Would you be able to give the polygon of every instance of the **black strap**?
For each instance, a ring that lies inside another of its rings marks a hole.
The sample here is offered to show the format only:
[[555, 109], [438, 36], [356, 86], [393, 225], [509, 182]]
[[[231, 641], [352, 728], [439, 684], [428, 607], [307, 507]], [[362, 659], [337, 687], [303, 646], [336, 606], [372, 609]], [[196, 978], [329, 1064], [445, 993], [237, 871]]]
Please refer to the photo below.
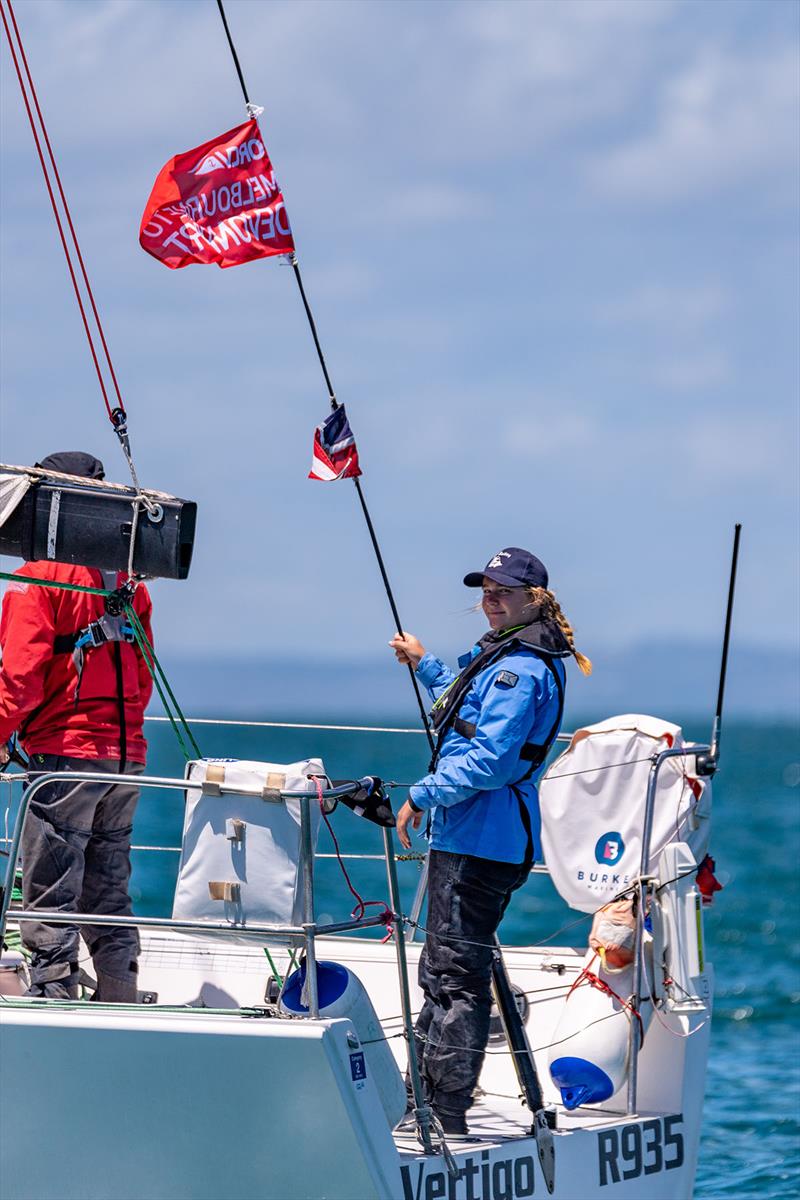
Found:
[[524, 831], [526, 835], [526, 848], [523, 865], [526, 871], [530, 871], [534, 861], [534, 851], [532, 829], [529, 812], [521, 792], [517, 785], [515, 784], [510, 786], [518, 801], [520, 816]]
[[53, 654], [72, 653], [83, 630], [79, 630], [70, 634], [58, 635], [54, 638], [53, 649]]
[[[528, 778], [544, 761], [558, 733], [563, 717], [565, 698], [563, 683], [551, 656], [540, 654], [539, 656], [551, 672], [555, 680], [558, 693], [558, 707], [556, 719], [543, 743], [525, 742], [520, 750], [519, 756], [522, 761], [531, 762], [531, 767], [520, 782]], [[448, 723], [445, 733], [452, 729], [469, 740], [475, 737], [477, 730], [476, 724], [457, 716]]]
[[[518, 802], [521, 821], [526, 835], [526, 849], [522, 867], [529, 871], [534, 861], [534, 847], [530, 814], [521, 791], [518, 785], [527, 780], [544, 761], [557, 736], [563, 717], [565, 698], [564, 687], [559, 673], [551, 656], [540, 654], [542, 660], [551, 672], [555, 680], [558, 693], [558, 708], [556, 718], [544, 742], [540, 744], [527, 742], [523, 745], [519, 755], [520, 759], [532, 764], [520, 780], [510, 786]], [[473, 739], [477, 731], [476, 724], [457, 717], [452, 721], [451, 728], [468, 739]]]
[[[530, 777], [533, 773], [545, 760], [557, 736], [563, 719], [565, 700], [564, 687], [559, 673], [552, 658], [548, 655], [541, 655], [542, 659], [553, 675], [558, 693], [558, 706], [556, 718], [544, 742], [540, 746], [528, 742], [524, 748], [537, 752], [530, 757], [531, 766], [521, 782]], [[520, 757], [529, 762], [528, 755], [522, 753]]]
[[[520, 759], [534, 764], [534, 770], [543, 760], [550, 746], [546, 743], [542, 744], [527, 742], [521, 748], [519, 754]], [[451, 728], [464, 737], [470, 740], [475, 737], [477, 730], [477, 724], [467, 721], [457, 716], [452, 723]]]
[[117, 689], [117, 700], [120, 731], [120, 773], [124, 774], [127, 757], [127, 731], [125, 713], [124, 684], [123, 680], [121, 646], [120, 642], [116, 641], [113, 643]]

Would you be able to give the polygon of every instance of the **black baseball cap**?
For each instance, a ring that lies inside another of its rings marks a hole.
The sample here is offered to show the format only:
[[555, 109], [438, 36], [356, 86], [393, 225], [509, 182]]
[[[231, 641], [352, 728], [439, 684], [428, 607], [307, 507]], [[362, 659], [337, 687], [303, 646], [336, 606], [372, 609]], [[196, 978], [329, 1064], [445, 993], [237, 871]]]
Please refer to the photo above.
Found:
[[37, 468], [93, 479], [104, 479], [105, 475], [103, 463], [98, 459], [87, 452], [73, 451], [63, 451], [46, 456], [42, 461], [35, 464]]
[[464, 584], [469, 587], [480, 587], [487, 577], [495, 582], [512, 587], [548, 587], [548, 573], [543, 563], [534, 555], [528, 551], [515, 547], [509, 547], [500, 551], [493, 556], [482, 571], [470, 572], [464, 578]]

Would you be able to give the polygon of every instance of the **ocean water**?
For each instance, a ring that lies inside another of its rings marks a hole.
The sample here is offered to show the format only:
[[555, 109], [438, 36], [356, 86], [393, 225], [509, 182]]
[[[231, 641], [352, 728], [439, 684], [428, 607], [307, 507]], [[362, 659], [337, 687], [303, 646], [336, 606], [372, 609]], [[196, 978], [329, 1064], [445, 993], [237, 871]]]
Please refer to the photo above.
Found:
[[[717, 983], [696, 1198], [796, 1197], [800, 1192], [800, 752], [797, 731], [790, 726], [729, 723], [724, 730], [721, 768], [714, 782], [714, 828], [711, 845], [723, 889], [705, 915], [707, 950], [715, 968]], [[318, 754], [332, 777], [344, 778], [374, 773], [403, 785], [412, 782], [426, 771], [425, 741], [421, 736], [299, 730], [195, 727], [204, 755], [288, 762]], [[584, 944], [588, 930], [556, 895], [547, 877], [534, 877], [513, 901], [501, 930], [505, 943], [528, 944], [546, 938], [568, 924], [573, 926], [553, 943]], [[137, 912], [167, 916], [177, 868], [177, 855], [135, 853], [132, 886]], [[139, 810], [134, 838], [139, 844], [177, 846], [182, 822], [181, 792], [146, 792]], [[336, 862], [321, 862], [317, 875], [317, 918], [347, 919], [352, 903]], [[344, 851], [381, 853], [381, 832], [340, 807], [332, 819]], [[149, 724], [151, 774], [182, 775], [183, 759], [168, 725]], [[365, 900], [386, 898], [385, 872], [381, 863], [359, 862], [350, 867], [354, 883]], [[419, 874], [417, 863], [398, 865], [407, 908]], [[707, 728], [687, 720], [686, 734], [705, 741]], [[323, 828], [318, 848], [323, 853], [333, 849]], [[405, 794], [398, 788], [395, 808]]]

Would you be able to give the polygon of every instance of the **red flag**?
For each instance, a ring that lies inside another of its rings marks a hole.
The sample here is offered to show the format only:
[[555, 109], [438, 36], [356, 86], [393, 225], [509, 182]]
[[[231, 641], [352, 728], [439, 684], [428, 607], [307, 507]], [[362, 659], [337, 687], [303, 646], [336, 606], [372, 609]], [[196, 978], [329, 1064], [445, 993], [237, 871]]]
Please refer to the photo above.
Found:
[[356, 478], [362, 474], [359, 464], [358, 453], [354, 437], [347, 418], [344, 405], [340, 404], [315, 430], [311, 468], [308, 478], [322, 481], [333, 481], [344, 478]]
[[293, 253], [294, 245], [286, 208], [256, 120], [252, 120], [194, 149], [177, 155], [161, 168], [142, 216], [139, 239], [144, 249], [172, 269], [195, 263], [214, 263], [225, 268], [263, 257]]

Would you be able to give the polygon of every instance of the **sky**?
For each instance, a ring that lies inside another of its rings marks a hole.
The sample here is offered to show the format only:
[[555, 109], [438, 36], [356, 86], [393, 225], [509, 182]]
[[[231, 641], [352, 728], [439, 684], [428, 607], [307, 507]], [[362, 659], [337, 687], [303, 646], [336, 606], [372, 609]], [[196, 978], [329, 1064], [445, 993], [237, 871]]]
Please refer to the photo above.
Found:
[[[796, 645], [798, 601], [798, 152], [799, 6], [787, 0], [576, 0], [454, 3], [226, 0], [229, 23], [293, 226], [300, 264], [338, 397], [346, 403], [364, 467], [363, 483], [405, 627], [446, 656], [465, 648], [483, 628], [461, 579], [506, 545], [524, 546], [539, 554], [584, 652], [651, 641], [720, 639], [734, 521], [744, 523], [734, 639], [776, 650]], [[307, 481], [314, 426], [328, 413], [326, 392], [291, 270], [279, 261], [169, 271], [140, 250], [137, 227], [155, 175], [166, 161], [245, 120], [242, 98], [215, 4], [206, 0], [17, 0], [14, 5], [125, 398], [137, 467], [143, 483], [199, 502], [195, 557], [189, 581], [154, 583], [157, 641], [166, 654], [255, 655], [323, 661], [382, 655], [393, 625], [353, 487]], [[104, 459], [109, 477], [125, 481], [125, 464], [104, 412], [5, 42], [1, 48], [0, 459], [26, 465], [57, 449], [86, 448]]]

